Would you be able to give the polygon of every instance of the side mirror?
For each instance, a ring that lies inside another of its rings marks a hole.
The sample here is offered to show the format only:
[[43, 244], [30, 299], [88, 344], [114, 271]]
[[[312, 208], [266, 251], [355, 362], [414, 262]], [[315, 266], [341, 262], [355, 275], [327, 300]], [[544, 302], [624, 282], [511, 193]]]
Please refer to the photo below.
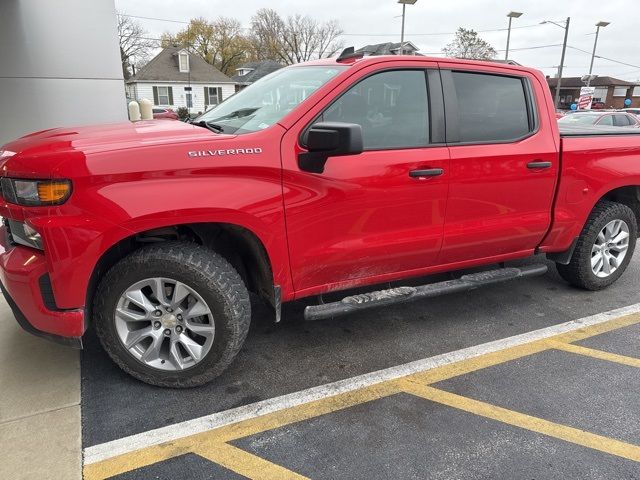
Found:
[[301, 170], [308, 171], [314, 173], [323, 173], [325, 164], [328, 158], [334, 156], [355, 155], [363, 152], [363, 144], [362, 127], [358, 124], [338, 122], [324, 122], [313, 125], [308, 131], [306, 137], [306, 146], [309, 151], [299, 155], [298, 163]]

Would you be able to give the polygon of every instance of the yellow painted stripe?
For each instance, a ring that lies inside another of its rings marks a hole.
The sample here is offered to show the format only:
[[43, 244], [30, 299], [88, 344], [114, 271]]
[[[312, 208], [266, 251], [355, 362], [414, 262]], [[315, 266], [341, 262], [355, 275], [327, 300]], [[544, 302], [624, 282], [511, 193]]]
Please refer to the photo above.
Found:
[[307, 478], [262, 458], [231, 445], [222, 443], [224, 444], [209, 444], [196, 447], [195, 453], [223, 466], [228, 469], [246, 477], [253, 479], [270, 480], [304, 480]]
[[210, 452], [223, 443], [319, 416], [400, 392], [397, 380], [393, 380], [361, 389], [336, 395], [240, 422], [216, 429], [182, 438], [172, 442], [135, 451], [86, 466], [84, 471], [86, 480], [102, 479], [149, 465], [184, 453], [197, 451]]
[[640, 446], [635, 445], [588, 432], [575, 428], [559, 424], [476, 400], [461, 396], [411, 381], [405, 381], [402, 386], [406, 392], [438, 403], [514, 426], [529, 430], [589, 448], [638, 462], [640, 462]]
[[531, 343], [520, 345], [469, 359], [435, 368], [427, 371], [417, 373], [405, 378], [416, 380], [424, 384], [429, 384], [434, 383], [462, 375], [485, 368], [497, 365], [547, 350], [550, 348], [543, 339]]
[[189, 453], [193, 450], [187, 446], [176, 445], [172, 442], [150, 447], [105, 460], [104, 461], [84, 466], [83, 473], [84, 480], [100, 480], [157, 463], [183, 454]]
[[568, 343], [574, 342], [622, 328], [640, 323], [640, 314], [637, 313], [621, 317], [615, 318], [609, 321], [583, 328], [575, 330], [549, 338], [549, 340], [558, 341]]
[[640, 359], [621, 355], [613, 353], [581, 346], [562, 342], [550, 341], [549, 344], [552, 348], [594, 358], [608, 361], [630, 366], [640, 368]]

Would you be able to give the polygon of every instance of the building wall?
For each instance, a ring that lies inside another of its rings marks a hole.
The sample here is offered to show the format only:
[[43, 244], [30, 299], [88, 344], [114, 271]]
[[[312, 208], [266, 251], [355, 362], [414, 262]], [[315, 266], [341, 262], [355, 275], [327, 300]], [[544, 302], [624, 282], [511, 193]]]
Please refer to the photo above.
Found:
[[55, 127], [126, 120], [126, 104], [123, 98], [124, 87], [117, 35], [114, 0], [0, 0], [0, 97], [3, 119], [0, 135], [0, 145], [29, 132]]
[[[605, 108], [611, 108], [618, 109], [625, 108], [624, 100], [629, 97], [632, 101], [631, 107], [636, 108], [640, 108], [640, 88], [629, 87], [626, 92], [626, 96], [614, 96], [614, 85], [607, 88], [607, 94], [604, 100], [605, 104]], [[580, 88], [566, 88], [562, 87], [561, 90], [560, 99], [569, 95], [572, 97], [572, 102], [566, 103], [560, 102], [560, 109], [570, 108], [570, 104], [578, 101], [580, 93]], [[551, 88], [552, 96], [555, 96], [555, 88]]]
[[[172, 83], [155, 83], [137, 82], [134, 84], [128, 84], [128, 90], [129, 100], [138, 100], [146, 98], [154, 102], [153, 87], [162, 87], [167, 86], [173, 88], [173, 105], [159, 105], [175, 109], [187, 106], [186, 99], [186, 91], [183, 89], [189, 84], [176, 82]], [[204, 95], [204, 87], [218, 87], [222, 88], [222, 99], [224, 100], [235, 93], [235, 84], [232, 83], [222, 84], [201, 84], [191, 83], [193, 99], [193, 106], [191, 109], [191, 113], [205, 112]]]

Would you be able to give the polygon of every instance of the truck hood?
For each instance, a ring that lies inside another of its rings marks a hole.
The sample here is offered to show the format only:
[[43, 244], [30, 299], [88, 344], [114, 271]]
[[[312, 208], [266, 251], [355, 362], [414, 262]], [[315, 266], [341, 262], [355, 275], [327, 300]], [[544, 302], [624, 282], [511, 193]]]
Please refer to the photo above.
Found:
[[6, 174], [13, 172], [29, 175], [38, 175], [45, 171], [52, 172], [60, 162], [73, 156], [85, 156], [91, 154], [147, 146], [153, 146], [193, 141], [216, 141], [233, 139], [234, 135], [216, 134], [206, 129], [179, 121], [167, 120], [149, 120], [151, 121], [127, 122], [75, 127], [54, 128], [33, 133], [22, 137], [3, 146], [0, 150], [4, 152], [0, 158], [0, 167]]

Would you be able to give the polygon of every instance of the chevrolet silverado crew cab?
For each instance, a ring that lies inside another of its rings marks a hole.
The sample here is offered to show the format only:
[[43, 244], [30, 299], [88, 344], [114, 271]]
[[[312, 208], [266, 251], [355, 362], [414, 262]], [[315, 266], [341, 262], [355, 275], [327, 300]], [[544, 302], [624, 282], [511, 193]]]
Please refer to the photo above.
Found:
[[[615, 282], [629, 265], [636, 243], [640, 205], [640, 138], [633, 129], [577, 127], [560, 132], [546, 78], [534, 69], [498, 63], [402, 56], [361, 58], [348, 49], [339, 57], [290, 66], [265, 77], [188, 124], [177, 121], [145, 121], [40, 131], [6, 144], [0, 155], [1, 217], [0, 279], [5, 297], [22, 326], [33, 333], [79, 347], [86, 328], [94, 328], [105, 350], [120, 367], [142, 381], [161, 386], [188, 387], [211, 381], [231, 363], [243, 344], [251, 321], [249, 291], [271, 304], [277, 322], [283, 302], [319, 295], [320, 302], [306, 306], [306, 319], [328, 318], [353, 311], [474, 288], [489, 283], [544, 273], [547, 264], [509, 267], [502, 263], [543, 253], [556, 262], [561, 276], [575, 286], [597, 291]], [[501, 266], [439, 283], [404, 287], [400, 280], [483, 265]], [[362, 293], [343, 294], [332, 302], [323, 302], [321, 294], [357, 289]]]

